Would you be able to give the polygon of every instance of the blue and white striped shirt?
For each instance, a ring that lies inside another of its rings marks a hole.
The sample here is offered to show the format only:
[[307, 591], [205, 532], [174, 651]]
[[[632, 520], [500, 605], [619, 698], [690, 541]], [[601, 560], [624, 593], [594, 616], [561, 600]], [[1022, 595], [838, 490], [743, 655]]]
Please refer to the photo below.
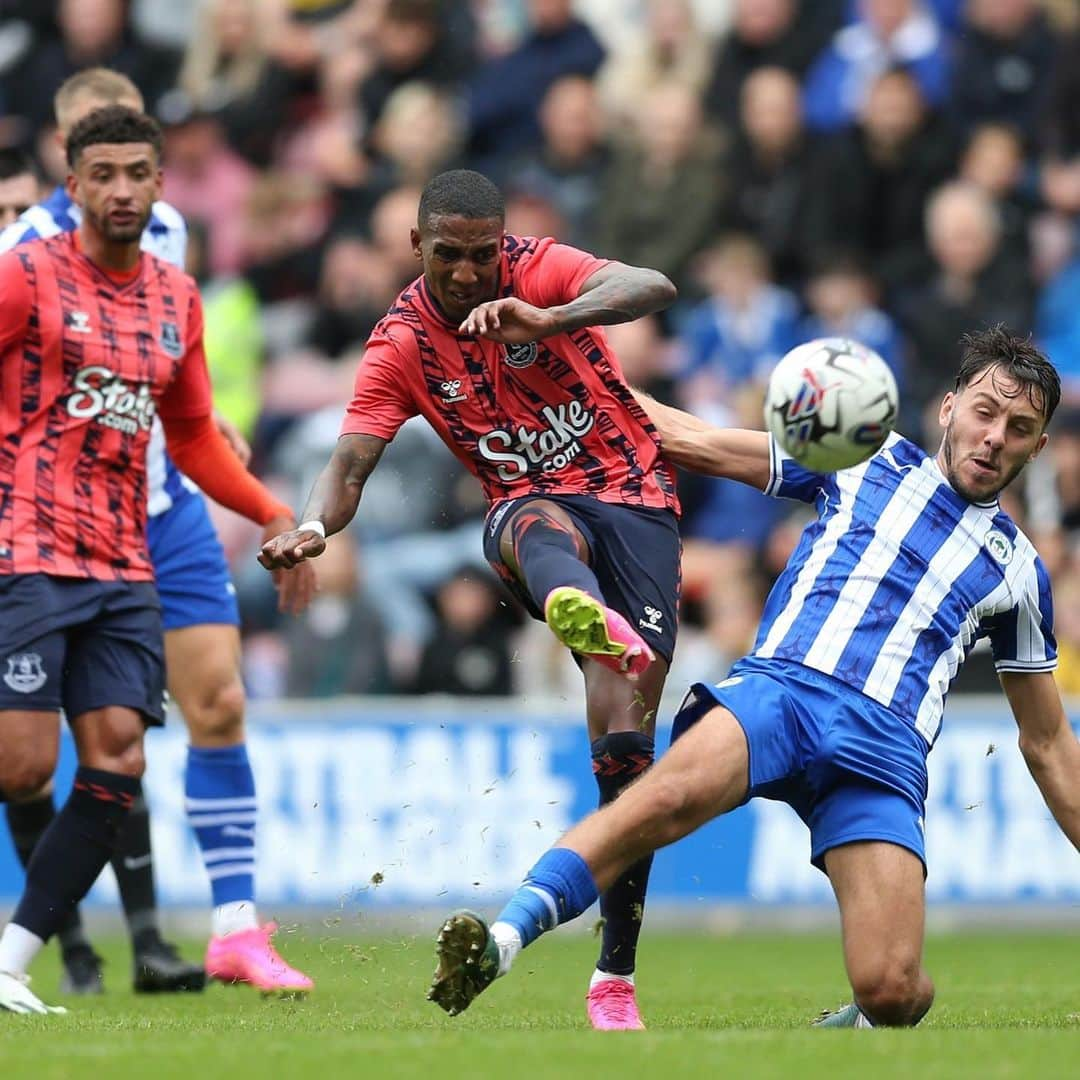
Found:
[[886, 706], [915, 727], [931, 745], [937, 735], [949, 686], [977, 638], [988, 635], [997, 671], [1047, 672], [1057, 667], [1049, 575], [1033, 546], [996, 501], [985, 504], [967, 502], [950, 486], [933, 457], [895, 433], [879, 451], [861, 466], [826, 476], [807, 472], [772, 443], [771, 476], [766, 493], [816, 504], [819, 518], [807, 526], [793, 555], [768, 597], [752, 655], [787, 659], [827, 673]]
[[[29, 208], [0, 232], [0, 253], [27, 241], [75, 231], [81, 222], [81, 210], [71, 199], [63, 186], [59, 186], [41, 203]], [[163, 431], [159, 420], [155, 417], [147, 458], [148, 514], [153, 517], [165, 512], [185, 490], [194, 491], [198, 489], [178, 471], [166, 453]], [[187, 228], [182, 215], [168, 203], [159, 200], [152, 205], [150, 219], [141, 237], [141, 248], [158, 258], [184, 269], [187, 244]]]

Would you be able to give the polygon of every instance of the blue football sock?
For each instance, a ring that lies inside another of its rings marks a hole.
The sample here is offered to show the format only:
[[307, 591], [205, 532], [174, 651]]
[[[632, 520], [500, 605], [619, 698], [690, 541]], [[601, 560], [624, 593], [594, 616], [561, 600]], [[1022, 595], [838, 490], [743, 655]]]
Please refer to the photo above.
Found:
[[495, 921], [512, 925], [520, 936], [523, 946], [531, 943], [542, 933], [576, 917], [584, 911], [597, 899], [598, 893], [592, 875], [583, 859], [568, 848], [553, 848], [544, 854], [530, 871], [522, 884]]
[[210, 881], [214, 906], [242, 901], [254, 902], [256, 803], [254, 779], [244, 744], [220, 748], [204, 748], [189, 746], [185, 776], [185, 799], [188, 818], [196, 836]]

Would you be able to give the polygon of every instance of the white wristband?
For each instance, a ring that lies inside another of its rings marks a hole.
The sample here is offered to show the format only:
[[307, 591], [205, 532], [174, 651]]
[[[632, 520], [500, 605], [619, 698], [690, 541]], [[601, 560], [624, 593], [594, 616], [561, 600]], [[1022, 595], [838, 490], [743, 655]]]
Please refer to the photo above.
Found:
[[316, 519], [312, 519], [297, 526], [296, 531], [299, 532], [309, 531], [317, 533], [321, 538], [326, 539], [326, 530], [323, 522]]

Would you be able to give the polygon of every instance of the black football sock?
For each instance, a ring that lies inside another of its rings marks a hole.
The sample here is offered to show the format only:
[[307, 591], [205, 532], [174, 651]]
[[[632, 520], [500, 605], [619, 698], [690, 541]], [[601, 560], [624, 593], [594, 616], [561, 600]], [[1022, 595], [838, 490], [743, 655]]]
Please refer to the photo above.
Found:
[[543, 508], [535, 509], [528, 506], [516, 514], [510, 526], [514, 557], [527, 588], [535, 604], [542, 612], [548, 594], [557, 587], [573, 586], [581, 589], [597, 600], [603, 600], [595, 574], [578, 556], [575, 540], [564, 524]]
[[[27, 802], [6, 804], [6, 816], [14, 847], [20, 862], [24, 869], [28, 866], [36, 847], [56, 816], [52, 793], [46, 796]], [[57, 932], [61, 946], [65, 951], [88, 944], [77, 906], [66, 917]]]
[[[602, 920], [602, 945], [597, 967], [599, 971], [620, 975], [631, 975], [635, 969], [637, 945], [642, 923], [646, 892], [653, 856], [649, 855], [632, 865], [599, 897]], [[654, 762], [654, 739], [637, 731], [610, 733], [593, 741], [591, 747], [594, 776], [599, 790], [601, 807], [612, 802], [624, 788]]]
[[28, 866], [26, 885], [11, 921], [45, 940], [50, 938], [89, 890], [112, 854], [123, 822], [139, 789], [138, 779], [81, 765], [77, 770], [71, 794], [38, 843]]
[[155, 940], [159, 935], [151, 842], [149, 813], [140, 782], [137, 794], [119, 835], [111, 860], [130, 933], [136, 948]]

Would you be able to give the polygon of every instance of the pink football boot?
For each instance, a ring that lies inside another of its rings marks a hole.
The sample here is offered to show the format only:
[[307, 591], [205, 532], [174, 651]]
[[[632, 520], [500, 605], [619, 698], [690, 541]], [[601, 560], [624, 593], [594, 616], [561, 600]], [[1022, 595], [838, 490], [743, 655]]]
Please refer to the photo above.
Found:
[[604, 979], [590, 987], [586, 1000], [588, 1016], [593, 1029], [609, 1031], [616, 1030], [645, 1030], [645, 1026], [639, 1014], [633, 985], [618, 979]]
[[270, 922], [261, 927], [234, 932], [221, 937], [212, 937], [207, 948], [205, 966], [208, 977], [230, 984], [246, 983], [266, 993], [296, 994], [310, 992], [315, 985], [308, 976], [290, 966], [278, 953], [271, 942], [271, 937], [277, 929], [277, 923]]
[[614, 671], [635, 681], [655, 658], [653, 652], [622, 615], [604, 605], [579, 588], [564, 585], [552, 590], [545, 600], [545, 620], [559, 641], [575, 652], [592, 658]]

